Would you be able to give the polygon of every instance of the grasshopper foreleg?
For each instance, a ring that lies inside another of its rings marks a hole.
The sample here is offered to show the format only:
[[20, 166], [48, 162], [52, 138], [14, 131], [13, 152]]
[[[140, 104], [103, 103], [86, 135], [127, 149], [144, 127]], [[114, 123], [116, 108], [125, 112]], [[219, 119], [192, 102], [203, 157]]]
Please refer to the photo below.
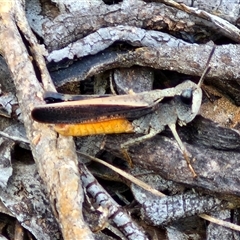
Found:
[[177, 142], [180, 149], [187, 163], [189, 168], [193, 174], [195, 178], [197, 175], [192, 166], [191, 163], [190, 158], [191, 160], [191, 155], [187, 150], [181, 139], [178, 134], [176, 128], [176, 124], [168, 124], [169, 127], [174, 137]]

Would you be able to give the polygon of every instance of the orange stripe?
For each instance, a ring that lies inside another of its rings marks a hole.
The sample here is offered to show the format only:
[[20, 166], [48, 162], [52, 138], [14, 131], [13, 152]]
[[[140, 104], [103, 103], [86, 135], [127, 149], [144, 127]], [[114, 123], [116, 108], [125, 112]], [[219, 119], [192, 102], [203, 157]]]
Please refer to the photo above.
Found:
[[99, 122], [94, 122], [75, 124], [56, 124], [54, 128], [56, 132], [60, 133], [61, 135], [68, 136], [82, 136], [95, 135], [104, 134], [125, 133], [129, 133], [134, 132], [132, 124], [128, 120], [124, 119], [108, 119], [110, 120]]

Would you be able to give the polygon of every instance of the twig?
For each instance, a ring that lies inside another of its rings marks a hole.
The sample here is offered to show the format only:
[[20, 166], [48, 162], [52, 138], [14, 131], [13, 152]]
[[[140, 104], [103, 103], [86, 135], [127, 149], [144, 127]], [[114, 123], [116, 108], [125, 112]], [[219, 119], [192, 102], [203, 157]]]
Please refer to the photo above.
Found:
[[147, 191], [148, 191], [157, 196], [162, 197], [166, 196], [166, 195], [157, 190], [153, 188], [149, 185], [131, 175], [118, 168], [113, 166], [114, 165], [109, 164], [106, 162], [100, 159], [96, 158], [84, 153], [78, 151], [76, 152], [82, 156], [86, 157], [91, 160], [102, 164], [103, 165], [111, 169], [119, 174], [133, 183], [141, 187]]
[[[37, 45], [37, 41], [34, 35], [30, 34], [31, 31], [25, 16], [25, 11], [22, 4], [25, 1], [10, 0], [0, 5], [0, 43], [1, 41], [0, 50], [4, 57], [12, 74], [17, 91], [17, 95], [21, 111], [27, 134], [35, 161], [37, 165], [39, 173], [44, 182], [50, 198], [51, 206], [56, 218], [60, 224], [63, 235], [65, 239], [79, 239], [79, 235], [84, 239], [93, 239], [92, 233], [83, 218], [82, 211], [83, 193], [77, 163], [77, 157], [75, 152], [74, 144], [71, 138], [57, 137], [56, 133], [48, 126], [33, 122], [31, 115], [31, 109], [37, 104], [43, 104], [42, 96], [43, 90], [39, 83], [35, 69], [37, 68], [42, 74], [42, 78], [46, 78], [45, 85], [49, 86], [49, 77], [40, 48]], [[19, 16], [18, 26], [16, 23], [16, 16]], [[23, 31], [20, 36], [19, 29]], [[31, 56], [31, 48], [34, 50]], [[34, 68], [33, 64], [36, 64]], [[25, 44], [23, 42], [24, 38]]]
[[213, 15], [203, 10], [197, 9], [198, 8], [188, 7], [187, 5], [180, 3], [178, 3], [172, 0], [161, 0], [161, 2], [166, 4], [167, 5], [174, 7], [185, 12], [190, 13], [194, 15], [212, 22], [224, 35], [238, 42], [240, 42], [240, 32], [239, 28], [238, 28], [227, 21], [215, 15]]
[[229, 228], [236, 231], [240, 231], [240, 226], [237, 225], [229, 222], [224, 221], [208, 215], [206, 214], [200, 214], [199, 216], [204, 219], [208, 221], [219, 225], [224, 227]]

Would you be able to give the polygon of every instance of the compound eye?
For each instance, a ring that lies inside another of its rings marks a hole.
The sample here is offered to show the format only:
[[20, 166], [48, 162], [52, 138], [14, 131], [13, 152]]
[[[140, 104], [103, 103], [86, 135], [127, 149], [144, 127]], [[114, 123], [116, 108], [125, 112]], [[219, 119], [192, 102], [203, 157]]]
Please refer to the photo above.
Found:
[[184, 90], [183, 90], [180, 97], [181, 97], [182, 102], [189, 105], [192, 104], [193, 93], [193, 89], [186, 89]]

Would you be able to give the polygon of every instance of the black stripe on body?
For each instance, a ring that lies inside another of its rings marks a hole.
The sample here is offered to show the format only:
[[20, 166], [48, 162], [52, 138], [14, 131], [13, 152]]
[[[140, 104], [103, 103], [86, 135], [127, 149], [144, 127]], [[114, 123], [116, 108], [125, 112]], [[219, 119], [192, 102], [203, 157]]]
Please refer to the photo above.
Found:
[[80, 105], [56, 107], [52, 104], [51, 106], [46, 105], [34, 108], [32, 112], [32, 118], [36, 121], [44, 123], [62, 124], [81, 123], [85, 122], [104, 121], [108, 119], [112, 119], [125, 118], [129, 120], [133, 120], [138, 118], [151, 112], [156, 108], [156, 106], [152, 107], [143, 107], [115, 105], [100, 105], [102, 104], [96, 105]]

